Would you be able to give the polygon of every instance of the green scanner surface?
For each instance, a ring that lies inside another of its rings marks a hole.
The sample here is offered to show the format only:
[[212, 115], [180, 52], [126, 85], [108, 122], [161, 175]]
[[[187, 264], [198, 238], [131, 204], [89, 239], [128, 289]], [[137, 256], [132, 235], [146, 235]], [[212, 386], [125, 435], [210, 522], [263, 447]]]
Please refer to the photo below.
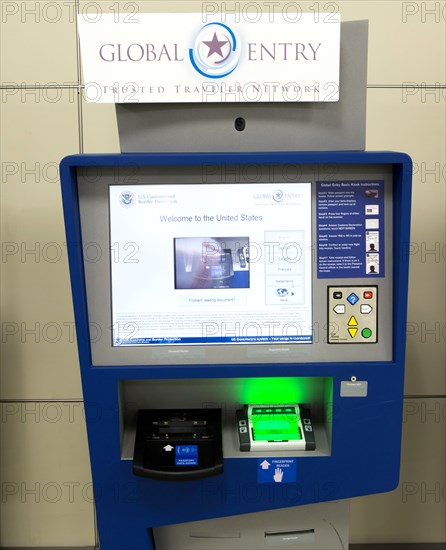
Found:
[[268, 417], [258, 418], [252, 417], [253, 429], [253, 441], [259, 441], [284, 440], [298, 440], [302, 439], [301, 433], [298, 423], [298, 416], [295, 414], [269, 414]]

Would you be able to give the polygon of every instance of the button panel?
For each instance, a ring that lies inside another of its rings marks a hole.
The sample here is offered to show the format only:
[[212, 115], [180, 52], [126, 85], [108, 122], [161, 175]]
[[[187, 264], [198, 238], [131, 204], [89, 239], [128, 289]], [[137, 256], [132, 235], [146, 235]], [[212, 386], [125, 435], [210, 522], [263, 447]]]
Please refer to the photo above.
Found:
[[[377, 343], [378, 339], [377, 329], [378, 293], [378, 286], [353, 286], [351, 287], [343, 286], [341, 287], [328, 287], [328, 343], [333, 344], [346, 344]], [[343, 296], [342, 300], [338, 297]]]

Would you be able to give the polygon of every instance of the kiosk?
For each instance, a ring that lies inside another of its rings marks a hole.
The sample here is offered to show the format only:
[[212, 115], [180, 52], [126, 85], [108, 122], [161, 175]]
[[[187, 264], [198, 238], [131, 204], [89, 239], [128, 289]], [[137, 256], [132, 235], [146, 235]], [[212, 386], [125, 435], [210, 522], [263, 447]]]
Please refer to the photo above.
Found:
[[[61, 162], [61, 179], [77, 335], [101, 550], [205, 550], [278, 548], [325, 549], [348, 548], [348, 499], [352, 497], [393, 490], [398, 484], [402, 418], [410, 211], [411, 161], [404, 153], [349, 151], [296, 151], [254, 150], [257, 138], [248, 135], [245, 152], [199, 152], [201, 143], [186, 144], [183, 153], [172, 135], [173, 152], [127, 152], [122, 154], [69, 156]], [[139, 120], [141, 149], [150, 149], [150, 119]], [[135, 114], [122, 107], [119, 121], [124, 137]], [[233, 133], [240, 132], [233, 118], [235, 106], [225, 105]], [[347, 127], [345, 105], [335, 107]], [[322, 124], [316, 140], [324, 145]], [[225, 109], [220, 106], [219, 124], [223, 124]], [[123, 151], [132, 142], [122, 138]], [[135, 105], [136, 113], [147, 108]]]

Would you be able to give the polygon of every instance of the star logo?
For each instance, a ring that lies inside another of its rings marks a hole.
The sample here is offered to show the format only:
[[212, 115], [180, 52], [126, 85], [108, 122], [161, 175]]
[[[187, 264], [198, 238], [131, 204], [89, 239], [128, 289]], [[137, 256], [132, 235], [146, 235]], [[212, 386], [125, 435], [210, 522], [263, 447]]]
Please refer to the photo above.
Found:
[[229, 43], [228, 39], [222, 41], [218, 40], [217, 34], [215, 31], [213, 37], [211, 41], [203, 41], [204, 44], [209, 47], [209, 51], [207, 57], [208, 58], [215, 53], [216, 54], [218, 54], [222, 59], [224, 56], [222, 52], [222, 47]]
[[240, 58], [240, 48], [239, 41], [235, 33], [231, 28], [224, 24], [219, 22], [212, 22], [203, 26], [197, 34], [193, 46], [189, 50], [189, 58], [194, 69], [200, 74], [208, 78], [220, 78], [230, 75], [236, 68]]

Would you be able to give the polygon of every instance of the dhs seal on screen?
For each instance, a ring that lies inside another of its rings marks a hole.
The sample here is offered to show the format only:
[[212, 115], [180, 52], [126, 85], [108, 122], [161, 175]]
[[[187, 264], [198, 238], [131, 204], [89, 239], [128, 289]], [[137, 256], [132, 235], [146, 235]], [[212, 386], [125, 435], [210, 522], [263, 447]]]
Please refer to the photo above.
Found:
[[119, 201], [122, 207], [128, 208], [134, 206], [135, 203], [136, 205], [136, 198], [133, 192], [131, 191], [123, 191], [119, 196]]

